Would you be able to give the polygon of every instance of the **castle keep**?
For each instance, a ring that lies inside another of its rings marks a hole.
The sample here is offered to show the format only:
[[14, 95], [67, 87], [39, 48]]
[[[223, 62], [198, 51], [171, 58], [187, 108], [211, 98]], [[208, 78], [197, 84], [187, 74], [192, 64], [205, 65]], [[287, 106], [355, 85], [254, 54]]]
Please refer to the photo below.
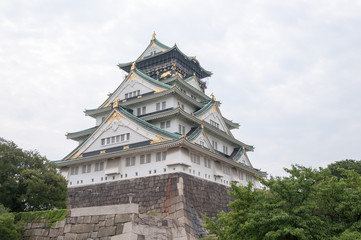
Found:
[[257, 187], [261, 187], [256, 176], [264, 177], [265, 173], [261, 172], [253, 167], [248, 157], [248, 153], [253, 151], [253, 147], [233, 137], [231, 130], [238, 128], [238, 124], [224, 117], [220, 110], [220, 103], [212, 93], [209, 97], [205, 92], [206, 86], [205, 78], [209, 77], [212, 73], [202, 68], [198, 60], [181, 52], [176, 45], [169, 47], [157, 40], [154, 33], [151, 41], [139, 58], [132, 62], [118, 64], [119, 68], [128, 73], [126, 77], [108, 98], [98, 108], [85, 110], [85, 115], [95, 119], [95, 127], [67, 134], [67, 138], [78, 141], [79, 145], [63, 159], [57, 162], [62, 174], [68, 181], [69, 207], [74, 208], [122, 204], [128, 203], [131, 195], [133, 203], [139, 204], [139, 213], [154, 211], [161, 215], [177, 219], [184, 225], [189, 238], [202, 236], [200, 213], [212, 216], [222, 210], [227, 210], [226, 205], [230, 199], [225, 192], [231, 183], [246, 185], [250, 180]]

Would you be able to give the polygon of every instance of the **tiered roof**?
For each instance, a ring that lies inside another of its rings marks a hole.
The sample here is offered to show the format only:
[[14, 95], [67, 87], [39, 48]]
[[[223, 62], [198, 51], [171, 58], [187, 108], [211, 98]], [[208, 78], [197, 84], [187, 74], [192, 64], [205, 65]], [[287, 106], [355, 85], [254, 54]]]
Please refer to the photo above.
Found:
[[[220, 103], [215, 99], [214, 94], [210, 97], [204, 94], [205, 85], [200, 79], [211, 75], [211, 72], [204, 70], [196, 59], [185, 55], [175, 46], [171, 48], [161, 43], [154, 36], [146, 49], [135, 62], [117, 65], [122, 69], [129, 73], [125, 79], [107, 99], [98, 108], [85, 110], [85, 114], [92, 117], [107, 116], [99, 126], [67, 134], [67, 138], [79, 141], [80, 145], [63, 159], [63, 163], [76, 160], [82, 161], [89, 158], [107, 155], [113, 155], [122, 151], [130, 151], [147, 147], [183, 144], [190, 146], [224, 160], [229, 163], [235, 164], [252, 172], [260, 173], [253, 168], [248, 159], [246, 152], [255, 150], [253, 146], [244, 143], [234, 138], [230, 130], [239, 127], [239, 124], [223, 117], [219, 108]], [[116, 129], [120, 126], [129, 128], [139, 133], [143, 140], [125, 145], [121, 145], [100, 150], [93, 150], [91, 146], [96, 140], [101, 138], [103, 131], [112, 127]], [[183, 102], [188, 104], [197, 110], [192, 113], [186, 112], [179, 106], [135, 116], [128, 107], [158, 99], [170, 95], [174, 95]], [[194, 126], [185, 136], [162, 129], [150, 123], [155, 120], [174, 118], [175, 117], [182, 118]], [[209, 141], [208, 134], [231, 143], [236, 146], [229, 156], [214, 149]], [[127, 84], [138, 82], [146, 85], [149, 91], [130, 98], [123, 98], [121, 92]], [[159, 71], [156, 75], [151, 68], [163, 62], [165, 56], [172, 64], [168, 66], [155, 68]], [[221, 128], [216, 127], [205, 120], [212, 115], [219, 119]], [[207, 144], [201, 147], [196, 141], [201, 137]], [[184, 91], [196, 96], [196, 99], [187, 95]], [[171, 70], [171, 75], [163, 75]]]

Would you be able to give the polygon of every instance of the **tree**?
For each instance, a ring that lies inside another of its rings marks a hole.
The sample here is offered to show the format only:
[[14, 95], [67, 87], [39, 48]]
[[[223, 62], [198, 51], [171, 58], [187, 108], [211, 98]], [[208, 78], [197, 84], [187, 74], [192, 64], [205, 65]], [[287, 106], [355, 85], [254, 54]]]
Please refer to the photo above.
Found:
[[66, 181], [57, 171], [56, 165], [45, 158], [36, 151], [24, 151], [18, 147], [15, 143], [0, 138], [0, 203], [14, 212], [44, 210], [55, 208], [66, 208], [67, 192], [67, 186]]
[[341, 169], [353, 170], [359, 174], [361, 175], [361, 161], [346, 159], [347, 160], [338, 161], [327, 166], [329, 167], [327, 167], [331, 172], [331, 174], [338, 177], [338, 178], [342, 177], [342, 171]]
[[304, 239], [361, 239], [361, 198], [361, 175], [352, 170], [341, 170], [341, 178], [334, 176], [329, 168], [317, 170], [296, 165], [289, 169], [285, 169], [289, 176], [285, 177], [272, 177], [268, 180], [260, 179], [268, 190], [253, 189], [251, 184], [245, 187], [232, 185], [232, 190], [229, 194], [236, 199], [228, 205], [233, 209], [227, 213], [220, 213], [217, 219], [205, 218], [205, 226], [211, 234], [216, 234], [218, 238], [223, 240], [232, 239], [270, 239], [274, 240], [279, 239], [299, 240]]

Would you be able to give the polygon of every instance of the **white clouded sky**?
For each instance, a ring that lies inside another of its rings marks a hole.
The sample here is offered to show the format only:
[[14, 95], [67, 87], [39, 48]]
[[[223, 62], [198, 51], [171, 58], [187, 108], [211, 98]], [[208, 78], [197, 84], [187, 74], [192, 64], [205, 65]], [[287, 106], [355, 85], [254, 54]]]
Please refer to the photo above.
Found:
[[221, 109], [224, 116], [241, 124], [240, 129], [232, 131], [238, 139], [256, 147], [254, 152], [249, 155], [254, 166], [275, 175], [284, 175], [282, 168], [295, 164], [316, 167], [345, 159], [361, 159], [361, 3], [357, 1], [334, 0], [306, 1], [205, 1], [111, 1], [0, 1], [0, 136], [14, 141], [23, 149], [36, 149], [52, 160], [62, 159], [78, 144], [65, 138], [65, 133], [79, 130], [94, 126], [95, 120], [84, 116], [83, 109], [97, 108], [122, 81], [124, 73], [115, 66], [119, 63], [133, 61], [140, 55], [148, 44], [154, 30], [157, 34], [157, 39], [171, 47], [175, 42], [185, 54], [197, 57], [203, 67], [215, 73], [208, 80], [207, 94], [213, 93], [222, 103]]

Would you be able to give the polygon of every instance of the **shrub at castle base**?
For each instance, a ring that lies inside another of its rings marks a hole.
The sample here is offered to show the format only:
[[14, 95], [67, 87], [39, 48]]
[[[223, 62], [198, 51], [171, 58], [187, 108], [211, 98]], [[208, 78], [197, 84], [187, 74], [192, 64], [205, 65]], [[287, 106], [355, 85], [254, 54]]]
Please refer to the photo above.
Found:
[[261, 181], [270, 190], [252, 190], [252, 186], [242, 187], [232, 186], [233, 191], [231, 195], [237, 199], [229, 205], [234, 211], [219, 214], [217, 221], [206, 217], [206, 228], [221, 239], [343, 239], [352, 240], [361, 239], [361, 175], [353, 170], [337, 169], [337, 176], [333, 175], [335, 165], [350, 165], [349, 162], [333, 164], [328, 168], [317, 170], [294, 165], [291, 169], [285, 169], [289, 176], [284, 178], [278, 177]]

